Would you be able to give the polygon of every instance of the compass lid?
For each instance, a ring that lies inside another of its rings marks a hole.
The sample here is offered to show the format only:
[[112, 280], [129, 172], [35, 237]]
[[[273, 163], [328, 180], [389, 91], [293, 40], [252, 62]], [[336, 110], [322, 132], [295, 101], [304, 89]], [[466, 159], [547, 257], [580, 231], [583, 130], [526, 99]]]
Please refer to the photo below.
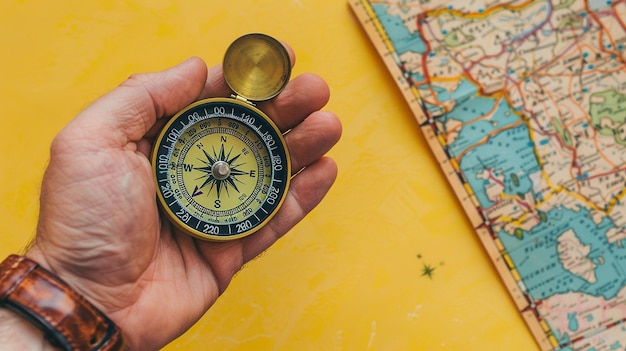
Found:
[[245, 35], [237, 39], [229, 46], [224, 57], [223, 70], [226, 82], [235, 93], [241, 97], [254, 101], [263, 101], [273, 98], [281, 92], [289, 81], [291, 70], [290, 56], [284, 46], [277, 40], [264, 34], [254, 33]]

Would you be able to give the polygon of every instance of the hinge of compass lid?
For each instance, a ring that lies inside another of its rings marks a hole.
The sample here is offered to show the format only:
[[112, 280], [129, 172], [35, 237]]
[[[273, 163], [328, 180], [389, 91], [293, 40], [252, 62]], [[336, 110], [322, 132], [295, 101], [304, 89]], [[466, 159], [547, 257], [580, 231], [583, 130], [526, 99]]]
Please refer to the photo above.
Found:
[[231, 94], [231, 97], [235, 99], [249, 104], [253, 106], [257, 106], [252, 102], [250, 101], [246, 98], [239, 95], [233, 94]]

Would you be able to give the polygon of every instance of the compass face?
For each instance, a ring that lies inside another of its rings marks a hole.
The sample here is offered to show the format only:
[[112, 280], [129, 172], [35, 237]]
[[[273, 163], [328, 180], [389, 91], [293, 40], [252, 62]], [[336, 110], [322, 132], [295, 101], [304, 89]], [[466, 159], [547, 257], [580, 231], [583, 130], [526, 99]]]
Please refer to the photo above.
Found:
[[153, 169], [157, 184], [157, 193], [160, 203], [171, 222], [185, 232], [205, 240], [227, 240], [239, 238], [253, 233], [270, 220], [283, 202], [290, 180], [290, 162], [288, 152], [281, 134], [273, 123], [263, 112], [244, 102], [232, 99], [214, 98], [200, 101], [191, 105], [172, 118], [158, 137], [152, 156]]

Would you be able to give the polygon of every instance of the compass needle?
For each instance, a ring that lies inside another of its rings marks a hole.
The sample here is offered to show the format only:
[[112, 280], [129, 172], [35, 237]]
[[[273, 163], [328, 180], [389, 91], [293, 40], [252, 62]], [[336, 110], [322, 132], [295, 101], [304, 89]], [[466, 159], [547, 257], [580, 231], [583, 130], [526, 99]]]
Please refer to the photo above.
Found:
[[233, 178], [233, 181], [237, 182], [241, 184], [246, 184], [246, 183], [236, 178]]
[[238, 168], [246, 164], [245, 162], [241, 162], [243, 163], [239, 163], [235, 165], [233, 165], [230, 167], [234, 170], [231, 172], [241, 172]]
[[223, 143], [220, 147], [220, 153], [218, 157], [218, 160], [223, 161], [227, 160], [226, 159], [226, 158], [224, 150], [224, 145]]
[[229, 150], [227, 155], [225, 156], [224, 160], [227, 161], [230, 157], [231, 154], [233, 150], [233, 149], [232, 145]]
[[203, 175], [197, 178], [195, 178], [196, 181], [200, 180], [204, 178], [206, 178], [209, 176], [206, 174]]
[[235, 156], [231, 159], [227, 161], [229, 164], [233, 164], [233, 162], [234, 162], [242, 155], [240, 154], [239, 154]]
[[200, 190], [198, 186], [195, 186], [194, 190], [192, 194], [192, 198], [193, 197], [203, 194], [204, 193]]
[[207, 173], [204, 175], [207, 175], [211, 173], [212, 172], [212, 168], [210, 167], [201, 167], [197, 168], [194, 168], [194, 170], [196, 170], [201, 171]]
[[216, 187], [217, 195], [217, 199], [220, 199], [221, 195], [222, 187], [223, 187], [223, 183], [220, 181], [216, 181]]
[[157, 138], [152, 156], [153, 172], [158, 190], [157, 197], [168, 219], [177, 227], [186, 233], [201, 239], [219, 241], [236, 239], [256, 232], [274, 216], [282, 204], [288, 191], [291, 175], [290, 157], [282, 133], [268, 116], [249, 101], [264, 101], [275, 97], [287, 84], [291, 70], [288, 54], [281, 43], [270, 37], [260, 34], [250, 34], [237, 39], [227, 50], [223, 62], [224, 76], [227, 83], [236, 94], [236, 98], [211, 98], [198, 101], [186, 107], [169, 120]]
[[[208, 163], [206, 164], [210, 165], [214, 163], [215, 161], [216, 160], [212, 157], [202, 148], [203, 149], [201, 149], [204, 154], [206, 157], [208, 161]], [[214, 153], [216, 152], [213, 149]]]
[[[200, 187], [200, 188], [204, 188], [207, 184], [216, 182], [215, 181], [215, 179], [211, 176], [209, 175], [207, 178]], [[213, 184], [212, 183], [211, 189], [213, 188]]]
[[[229, 177], [229, 178], [225, 180], [229, 183], [227, 184], [231, 184], [232, 188], [233, 187], [239, 194], [240, 192], [236, 185], [234, 181], [234, 178], [233, 177]], [[244, 184], [246, 183], [241, 182]]]
[[233, 167], [231, 170], [231, 175], [234, 176], [245, 175], [249, 175], [250, 173], [251, 172], [246, 172], [238, 170]]

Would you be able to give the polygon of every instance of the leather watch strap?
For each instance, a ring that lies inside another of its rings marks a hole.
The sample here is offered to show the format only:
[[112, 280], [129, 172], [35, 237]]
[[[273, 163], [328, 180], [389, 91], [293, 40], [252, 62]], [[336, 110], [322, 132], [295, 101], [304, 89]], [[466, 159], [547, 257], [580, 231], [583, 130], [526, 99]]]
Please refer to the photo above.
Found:
[[11, 255], [0, 264], [0, 307], [6, 307], [20, 314], [38, 326], [52, 345], [67, 350], [94, 350], [111, 351], [124, 349], [124, 344], [122, 336], [115, 324], [81, 295], [72, 289], [63, 281], [33, 261], [24, 257], [16, 255]]

